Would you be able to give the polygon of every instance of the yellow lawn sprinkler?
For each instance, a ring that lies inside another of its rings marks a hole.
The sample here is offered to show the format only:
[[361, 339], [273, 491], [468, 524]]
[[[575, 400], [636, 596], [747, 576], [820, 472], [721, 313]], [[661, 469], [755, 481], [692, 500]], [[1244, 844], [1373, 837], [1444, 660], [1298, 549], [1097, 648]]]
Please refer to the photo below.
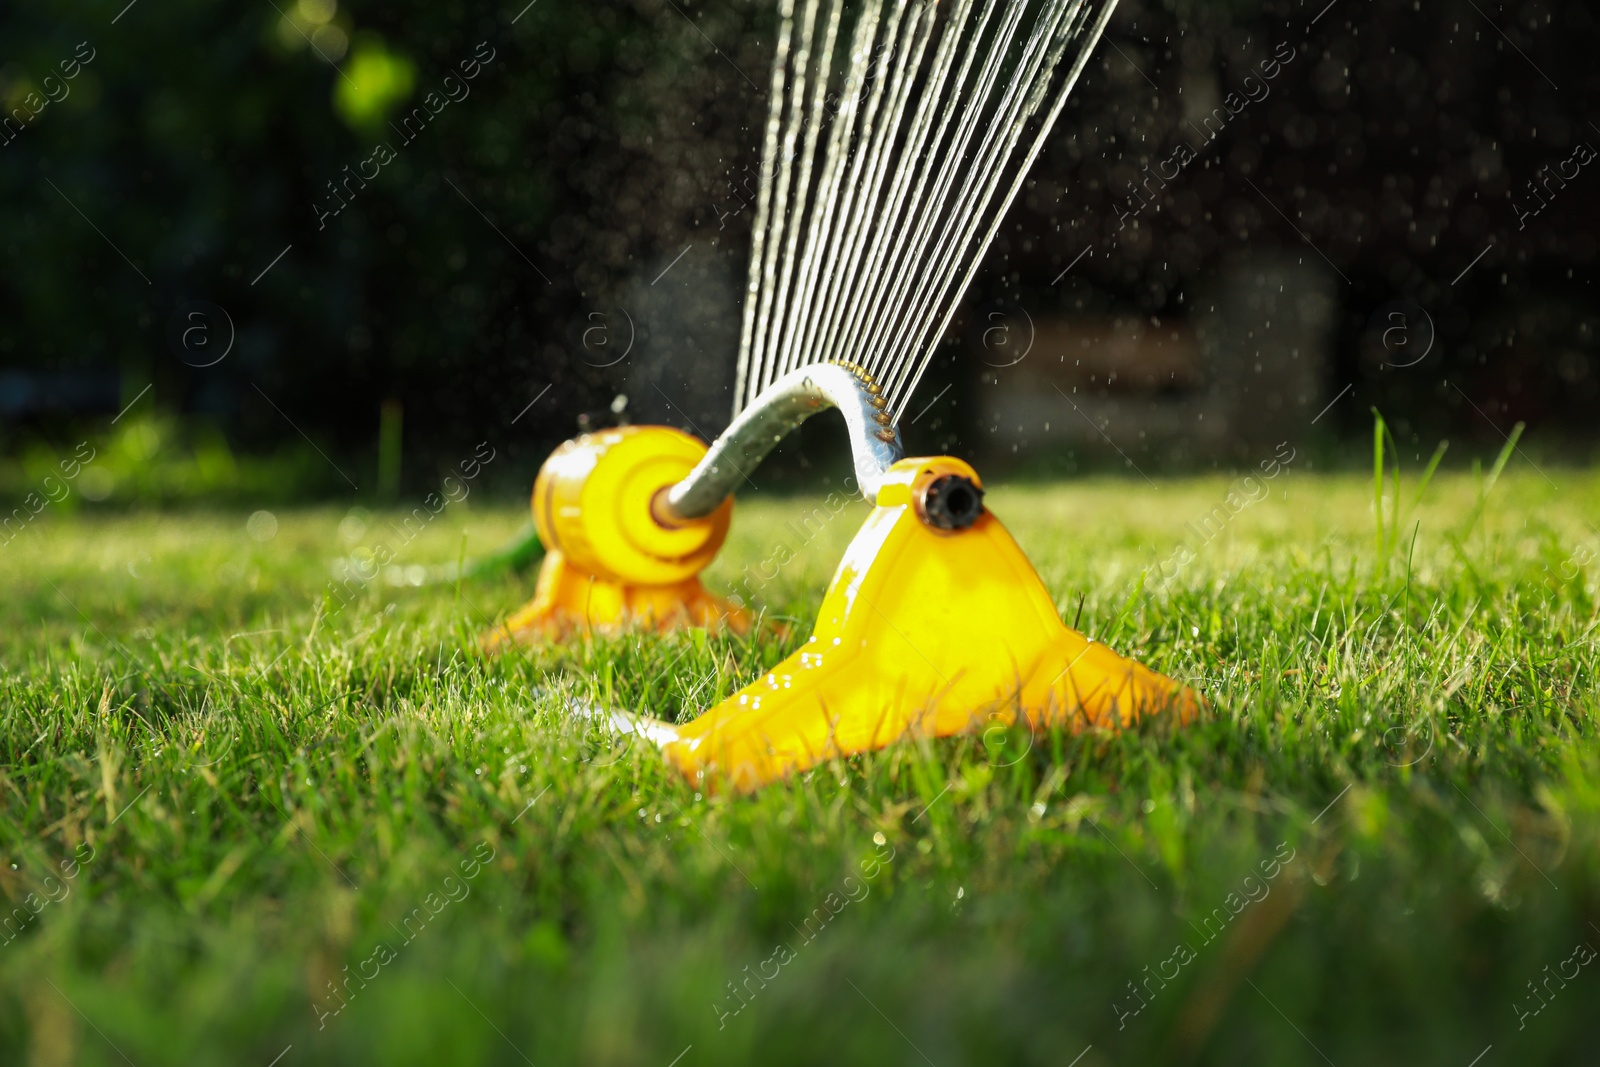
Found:
[[[844, 554], [807, 643], [775, 668], [684, 725], [609, 711], [613, 726], [651, 739], [693, 783], [750, 790], [833, 758], [878, 749], [904, 738], [948, 736], [1023, 718], [1031, 727], [1120, 728], [1159, 713], [1187, 724], [1203, 705], [1196, 693], [1064, 625], [1043, 583], [1000, 520], [987, 510], [979, 474], [954, 456], [905, 458], [896, 423], [1112, 9], [1082, 0], [956, 0], [948, 5], [877, 0], [862, 4], [844, 52], [841, 102], [821, 145], [821, 114], [844, 3], [807, 1], [799, 18], [784, 0], [756, 218], [733, 423], [710, 445], [670, 427], [630, 427], [584, 435], [559, 447], [542, 466], [532, 495], [533, 520], [548, 551], [533, 601], [484, 638], [487, 646], [624, 628], [750, 627], [747, 613], [706, 590], [698, 577], [727, 537], [734, 487], [804, 419], [831, 406], [845, 416], [857, 484], [874, 509]], [[1070, 44], [1078, 49], [1070, 67], [1060, 62]]]
[[614, 723], [658, 742], [669, 760], [697, 783], [712, 778], [749, 790], [829, 759], [883, 747], [906, 736], [950, 736], [1024, 716], [1031, 727], [1119, 727], [1164, 711], [1187, 723], [1201, 706], [1194, 691], [1088, 639], [1062, 622], [1043, 583], [1003, 524], [984, 506], [982, 482], [973, 468], [955, 457], [902, 458], [897, 433], [877, 428], [879, 396], [862, 371], [831, 364], [804, 368], [778, 381], [710, 447], [667, 427], [632, 427], [586, 435], [557, 448], [539, 473], [533, 498], [534, 521], [548, 549], [533, 601], [485, 639], [494, 648], [511, 639], [644, 627], [750, 625], [746, 613], [706, 591], [698, 577], [726, 537], [732, 508], [731, 487], [788, 431], [811, 413], [833, 404], [847, 415], [859, 485], [875, 508], [849, 546], [823, 599], [815, 630], [804, 646], [762, 677], [681, 727], [617, 713]]

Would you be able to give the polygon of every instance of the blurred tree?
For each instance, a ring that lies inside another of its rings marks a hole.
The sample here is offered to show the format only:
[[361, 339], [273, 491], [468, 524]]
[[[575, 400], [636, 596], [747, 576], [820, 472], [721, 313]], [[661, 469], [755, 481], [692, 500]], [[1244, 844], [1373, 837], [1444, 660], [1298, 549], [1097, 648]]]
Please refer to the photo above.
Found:
[[[308, 436], [376, 467], [380, 403], [391, 397], [406, 409], [406, 476], [427, 480], [483, 438], [510, 449], [524, 469], [630, 386], [647, 392], [625, 410], [676, 412], [711, 434], [753, 212], [733, 209], [756, 161], [756, 131], [764, 118], [773, 13], [770, 4], [657, 0], [495, 6], [359, 0], [273, 0], [231, 9], [194, 0], [116, 5], [61, 0], [0, 9], [0, 103], [25, 110], [0, 140], [0, 365], [36, 373], [120, 372], [125, 399], [151, 381], [160, 407], [215, 419], [246, 448]], [[1584, 58], [1594, 21], [1583, 4], [1521, 0], [1487, 11], [1382, 0], [1315, 13], [1289, 2], [1122, 7], [992, 256], [978, 295], [1025, 292], [1178, 315], [1193, 282], [1234, 250], [1265, 244], [1329, 259], [1344, 276], [1340, 382], [1357, 381], [1363, 399], [1433, 428], [1472, 421], [1466, 395], [1504, 421], [1538, 417], [1586, 429], [1600, 375], [1591, 285], [1597, 204], [1588, 169], [1523, 229], [1509, 203], [1541, 167], [1600, 137], [1574, 109], [1600, 75]], [[1296, 51], [1263, 99], [1244, 108], [1125, 226], [1128, 186], [1169, 154], [1284, 41]], [[1374, 314], [1398, 297], [1428, 308], [1440, 339], [1426, 373], [1402, 374], [1361, 348]], [[594, 325], [631, 301], [646, 307], [625, 360], [591, 349]], [[1073, 272], [1087, 287], [1066, 298], [1049, 281], [1089, 245], [1097, 251]]]
[[[83, 40], [93, 52], [64, 97], [0, 147], [0, 360], [6, 367], [58, 371], [120, 368], [127, 397], [152, 380], [161, 405], [219, 419], [244, 444], [294, 440], [297, 427], [338, 448], [375, 451], [381, 401], [391, 396], [408, 407], [407, 448], [438, 456], [407, 464], [427, 477], [470, 439], [522, 440], [534, 456], [622, 388], [628, 369], [581, 358], [588, 312], [608, 305], [669, 247], [675, 253], [712, 214], [713, 188], [741, 149], [762, 97], [742, 71], [763, 72], [758, 10], [685, 13], [671, 4], [531, 5], [517, 11], [439, 4], [275, 0], [239, 11], [190, 0], [108, 13], [103, 5], [70, 0], [60, 4], [7, 6], [0, 14], [0, 101], [19, 104]], [[196, 300], [226, 312], [195, 321], [234, 340], [226, 358], [203, 367], [189, 316]], [[698, 235], [700, 254], [743, 272], [738, 243]], [[636, 348], [634, 359], [671, 358], [659, 345]], [[512, 428], [511, 420], [550, 384], [555, 387]]]

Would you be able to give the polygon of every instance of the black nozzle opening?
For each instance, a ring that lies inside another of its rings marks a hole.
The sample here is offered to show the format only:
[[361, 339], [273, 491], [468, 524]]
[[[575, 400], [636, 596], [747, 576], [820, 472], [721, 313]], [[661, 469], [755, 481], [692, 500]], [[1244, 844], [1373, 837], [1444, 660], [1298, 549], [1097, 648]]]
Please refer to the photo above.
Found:
[[925, 488], [918, 501], [918, 513], [925, 523], [938, 529], [955, 530], [969, 528], [983, 513], [983, 490], [969, 478], [956, 474], [946, 474], [933, 479]]

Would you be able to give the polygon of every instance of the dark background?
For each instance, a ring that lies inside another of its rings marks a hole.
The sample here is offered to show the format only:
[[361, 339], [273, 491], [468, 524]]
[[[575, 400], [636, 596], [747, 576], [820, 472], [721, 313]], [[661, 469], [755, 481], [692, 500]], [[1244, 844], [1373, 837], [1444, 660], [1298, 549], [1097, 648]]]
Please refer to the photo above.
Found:
[[[524, 482], [551, 444], [609, 419], [621, 393], [624, 417], [675, 422], [712, 435], [725, 423], [752, 209], [740, 209], [739, 182], [759, 166], [754, 130], [764, 118], [774, 4], [690, 0], [510, 5], [341, 0], [318, 47], [340, 57], [337, 71], [306, 42], [316, 3], [68, 2], [7, 4], [0, 14], [0, 97], [9, 112], [84, 41], [95, 51], [69, 89], [0, 149], [0, 452], [101, 425], [153, 382], [141, 403], [184, 426], [203, 426], [245, 455], [315, 444], [353, 473], [375, 470], [383, 405], [402, 412], [405, 481], [426, 482], [488, 439], [513, 458], [495, 469]], [[955, 383], [930, 417], [907, 429], [909, 447], [983, 454], [986, 430], [966, 404], [985, 374], [972, 325], [989, 306], [1026, 308], [1034, 318], [1098, 312], [1182, 322], [1218, 271], [1276, 253], [1329, 272], [1334, 300], [1313, 409], [1337, 400], [1314, 428], [1328, 455], [1370, 446], [1371, 406], [1423, 448], [1446, 435], [1489, 450], [1520, 419], [1547, 451], [1587, 451], [1599, 376], [1593, 279], [1599, 165], [1586, 167], [1521, 229], [1511, 197], [1529, 207], [1534, 173], [1600, 137], [1584, 108], [1597, 97], [1594, 18], [1582, 3], [1337, 1], [1319, 15], [1318, 3], [1122, 4], [918, 398]], [[1233, 89], [1280, 41], [1296, 50], [1265, 99], [1242, 112], [1129, 228], [1119, 228], [1118, 192], [1187, 135], [1198, 101]], [[483, 43], [496, 57], [409, 145], [390, 126]], [[321, 231], [313, 203], [382, 141], [398, 156]], [[1244, 458], [1216, 440], [1155, 445], [1127, 435], [1128, 454], [1155, 467], [1206, 467]], [[1392, 308], [1423, 309], [1435, 335], [1427, 358], [1409, 367], [1380, 342]], [[384, 62], [412, 68], [412, 91], [381, 109]], [[188, 322], [205, 323], [210, 349], [183, 340]], [[306, 488], [344, 489], [324, 468]], [[367, 115], [335, 99], [345, 81]], [[213, 367], [206, 363], [231, 332], [234, 346]]]

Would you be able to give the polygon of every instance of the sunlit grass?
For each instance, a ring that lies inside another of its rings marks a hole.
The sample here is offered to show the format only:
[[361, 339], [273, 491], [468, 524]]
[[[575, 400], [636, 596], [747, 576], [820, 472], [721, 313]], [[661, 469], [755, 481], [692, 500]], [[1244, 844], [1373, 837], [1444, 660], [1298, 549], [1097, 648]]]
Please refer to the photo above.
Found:
[[[270, 540], [252, 538], [245, 513], [50, 515], [0, 550], [1, 887], [14, 916], [0, 943], [0, 1047], [38, 1063], [236, 1064], [301, 1063], [792, 1063], [1072, 1063], [1156, 1063], [1469, 1063], [1585, 1062], [1597, 974], [1551, 981], [1581, 942], [1600, 939], [1600, 754], [1595, 743], [1595, 583], [1600, 477], [1512, 463], [1503, 474], [1441, 474], [1416, 503], [1420, 467], [1382, 491], [1380, 536], [1371, 479], [1316, 477], [1291, 468], [1207, 537], [1203, 519], [1228, 497], [1231, 480], [1093, 480], [1051, 488], [992, 488], [988, 501], [1034, 560], [1069, 624], [1207, 691], [1214, 714], [1183, 733], [1156, 723], [1122, 736], [1015, 735], [909, 745], [824, 768], [746, 799], [697, 795], [644, 750], [579, 727], [562, 710], [569, 695], [687, 718], [794, 648], [866, 506], [852, 505], [802, 544], [783, 528], [803, 500], [746, 500], [707, 583], [726, 591], [786, 537], [795, 557], [755, 591], [768, 616], [799, 620], [786, 639], [639, 635], [483, 659], [475, 634], [531, 594], [532, 577], [415, 588], [377, 579], [344, 607], [328, 591], [334, 561], [386, 534], [383, 514], [349, 522], [343, 510], [279, 511]], [[496, 546], [524, 522], [521, 509], [452, 508], [399, 554], [402, 564], [446, 563]]]

